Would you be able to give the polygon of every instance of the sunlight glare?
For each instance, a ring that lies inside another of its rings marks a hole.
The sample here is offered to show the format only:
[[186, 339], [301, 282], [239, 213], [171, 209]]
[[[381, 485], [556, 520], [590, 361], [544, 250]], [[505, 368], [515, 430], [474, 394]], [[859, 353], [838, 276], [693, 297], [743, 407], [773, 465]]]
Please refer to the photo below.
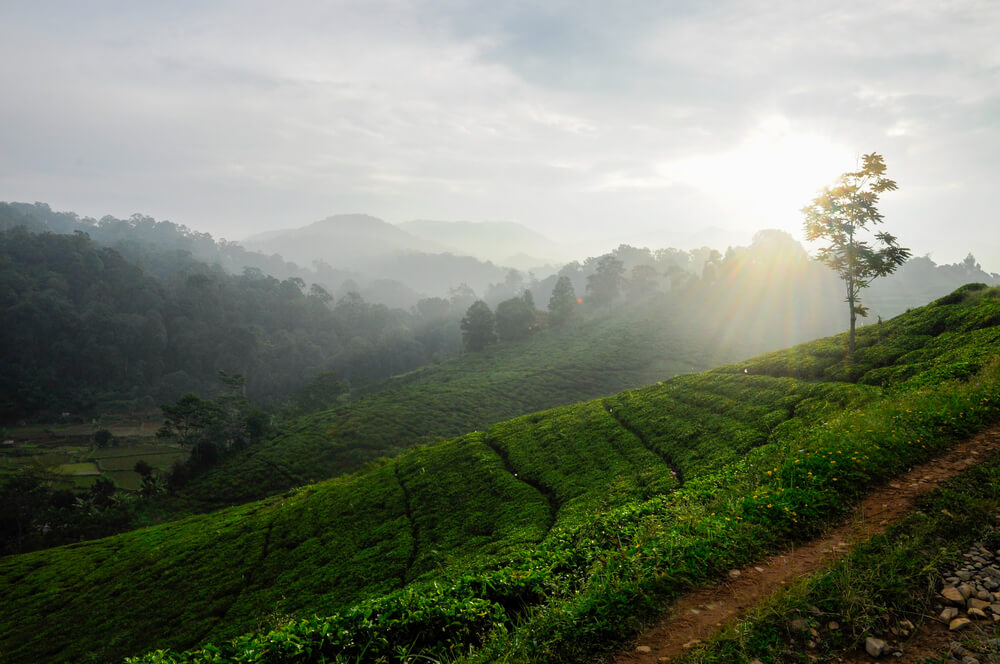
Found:
[[820, 134], [798, 132], [787, 119], [779, 116], [764, 121], [738, 146], [728, 151], [702, 155], [665, 164], [661, 168], [661, 174], [674, 182], [691, 186], [711, 195], [733, 216], [736, 223], [783, 228], [789, 230], [798, 229], [800, 222], [800, 210], [825, 186], [832, 184], [838, 176], [856, 165], [858, 155]]

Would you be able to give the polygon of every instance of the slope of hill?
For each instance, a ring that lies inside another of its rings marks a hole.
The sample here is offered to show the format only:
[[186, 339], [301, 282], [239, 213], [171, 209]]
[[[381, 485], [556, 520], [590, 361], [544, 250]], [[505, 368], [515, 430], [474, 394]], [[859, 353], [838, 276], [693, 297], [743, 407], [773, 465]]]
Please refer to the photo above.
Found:
[[550, 239], [520, 224], [512, 222], [472, 222], [464, 221], [454, 222], [427, 220], [415, 220], [398, 224], [399, 228], [426, 241], [447, 247], [454, 253], [471, 256], [505, 265], [511, 264], [509, 259], [521, 254], [519, 262], [524, 263], [529, 257], [536, 257], [536, 262], [529, 264], [512, 265], [521, 269], [568, 259], [558, 245]]
[[375, 217], [356, 214], [334, 216], [301, 228], [269, 232], [247, 238], [243, 243], [246, 247], [267, 253], [276, 253], [304, 265], [312, 265], [317, 261], [320, 274], [330, 265], [338, 270], [351, 270], [359, 273], [361, 279], [388, 279], [404, 283], [410, 288], [425, 295], [441, 296], [463, 283], [482, 294], [489, 284], [503, 281], [508, 269], [467, 255], [452, 255], [452, 249], [431, 239], [424, 239]]
[[664, 297], [640, 307], [622, 308], [612, 316], [586, 321], [564, 331], [552, 329], [525, 342], [503, 344], [396, 377], [371, 394], [342, 407], [302, 418], [263, 446], [247, 449], [195, 480], [183, 489], [180, 497], [199, 509], [251, 500], [306, 483], [354, 471], [378, 457], [392, 456], [415, 444], [485, 428], [496, 422], [530, 412], [605, 395], [686, 372], [702, 370], [709, 366], [701, 345], [674, 322], [670, 298]]
[[335, 215], [300, 228], [266, 232], [245, 238], [241, 243], [247, 248], [268, 253], [277, 253], [288, 259], [303, 265], [310, 265], [318, 259], [339, 268], [358, 269], [375, 260], [402, 253], [445, 251], [444, 247], [431, 241], [424, 240], [378, 218], [364, 214]]
[[[955, 438], [1000, 417], [1000, 291], [972, 287], [881, 325], [862, 328], [856, 362], [844, 364], [842, 335], [703, 374], [683, 376], [605, 399], [537, 413], [452, 440], [418, 448], [358, 475], [332, 480], [257, 503], [102, 540], [0, 559], [6, 601], [0, 609], [0, 650], [10, 662], [103, 660], [152, 647], [187, 647], [282, 623], [279, 630], [240, 637], [229, 644], [183, 653], [152, 653], [142, 662], [329, 661], [384, 661], [404, 652], [461, 661], [581, 661], [612, 645], [661, 602], [688, 586], [818, 530], [855, 501], [866, 488], [933, 454]], [[819, 365], [838, 381], [794, 379]]]

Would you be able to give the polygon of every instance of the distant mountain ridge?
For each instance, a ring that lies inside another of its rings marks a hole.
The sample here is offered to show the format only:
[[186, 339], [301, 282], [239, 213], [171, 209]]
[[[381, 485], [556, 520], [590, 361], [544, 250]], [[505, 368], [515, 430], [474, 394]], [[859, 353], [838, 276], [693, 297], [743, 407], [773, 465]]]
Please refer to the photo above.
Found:
[[398, 228], [426, 241], [449, 247], [456, 253], [468, 255], [519, 269], [529, 269], [536, 266], [558, 262], [565, 257], [558, 244], [549, 238], [521, 224], [507, 221], [485, 222], [457, 221], [415, 220], [397, 224]]
[[303, 227], [265, 232], [248, 237], [241, 243], [247, 248], [281, 255], [287, 259], [303, 265], [310, 265], [315, 261], [322, 261], [341, 269], [361, 269], [375, 261], [383, 260], [388, 256], [410, 253], [444, 253], [447, 249], [441, 245], [416, 236], [381, 219], [367, 214], [344, 214], [331, 216]]

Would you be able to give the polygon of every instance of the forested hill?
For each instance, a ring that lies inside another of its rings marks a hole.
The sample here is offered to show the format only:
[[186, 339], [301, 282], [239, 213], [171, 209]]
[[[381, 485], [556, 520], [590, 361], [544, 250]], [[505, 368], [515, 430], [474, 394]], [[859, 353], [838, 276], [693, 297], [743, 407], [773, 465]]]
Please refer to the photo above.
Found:
[[456, 350], [459, 342], [455, 321], [462, 313], [443, 300], [435, 310], [402, 311], [368, 303], [355, 294], [334, 301], [324, 288], [293, 277], [281, 280], [251, 269], [238, 276], [197, 261], [182, 252], [156, 254], [159, 261], [171, 263], [160, 280], [111, 249], [94, 244], [85, 234], [36, 234], [20, 227], [0, 233], [0, 306], [5, 321], [0, 330], [0, 419], [8, 421], [48, 411], [69, 411], [79, 416], [92, 417], [99, 407], [152, 408], [187, 391], [214, 393], [218, 369], [245, 376], [248, 394], [258, 402], [284, 398], [321, 371], [337, 371], [343, 378], [359, 383], [382, 379], [427, 363], [437, 353]]

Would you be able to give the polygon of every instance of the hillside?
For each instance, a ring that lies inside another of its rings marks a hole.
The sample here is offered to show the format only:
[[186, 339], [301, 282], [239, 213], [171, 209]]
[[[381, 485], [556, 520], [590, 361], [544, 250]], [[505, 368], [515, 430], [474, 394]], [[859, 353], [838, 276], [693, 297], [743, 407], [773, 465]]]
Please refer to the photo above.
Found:
[[431, 237], [424, 238], [370, 215], [353, 214], [332, 216], [304, 227], [270, 232], [246, 238], [242, 243], [250, 249], [268, 254], [278, 254], [301, 265], [315, 266], [321, 276], [330, 266], [337, 271], [352, 270], [363, 283], [373, 280], [391, 280], [425, 296], [446, 296], [450, 290], [464, 283], [478, 293], [484, 292], [490, 284], [503, 281], [508, 269], [468, 255], [452, 255], [455, 250]]
[[702, 374], [685, 375], [611, 397], [525, 416], [451, 440], [420, 447], [359, 474], [292, 491], [280, 497], [123, 535], [0, 560], [4, 604], [0, 611], [0, 650], [10, 662], [107, 660], [155, 647], [185, 648], [265, 628], [227, 645], [183, 654], [150, 654], [142, 662], [317, 661], [381, 661], [405, 651], [461, 661], [582, 661], [614, 645], [664, 601], [689, 586], [820, 529], [857, 500], [864, 490], [946, 447], [952, 440], [1000, 418], [1000, 290], [973, 287], [859, 333], [859, 358], [845, 364], [842, 336], [823, 340]]
[[369, 304], [355, 295], [334, 300], [324, 288], [293, 277], [282, 281], [255, 270], [236, 276], [177, 252], [156, 252], [160, 265], [170, 265], [169, 276], [158, 277], [113, 249], [95, 244], [86, 234], [31, 233], [23, 227], [0, 232], [0, 310], [6, 324], [0, 327], [0, 422], [4, 423], [44, 413], [68, 412], [87, 421], [100, 415], [102, 408], [150, 410], [191, 390], [208, 395], [217, 389], [217, 370], [244, 375], [249, 396], [257, 403], [281, 402], [321, 371], [333, 371], [356, 385], [372, 382], [424, 365], [461, 345], [455, 329], [461, 313], [445, 303], [429, 316]]
[[454, 253], [471, 256], [520, 269], [527, 269], [548, 263], [553, 263], [566, 258], [563, 249], [550, 239], [520, 224], [512, 222], [470, 222], [466, 221], [452, 222], [428, 220], [415, 220], [396, 224], [400, 228], [415, 236], [447, 247]]
[[355, 471], [378, 457], [393, 456], [420, 442], [464, 434], [525, 413], [610, 394], [675, 375], [707, 368], [709, 360], [702, 344], [675, 322], [670, 298], [663, 297], [645, 305], [620, 309], [613, 315], [585, 321], [565, 331], [551, 329], [524, 342], [502, 344], [398, 376], [365, 397], [341, 407], [301, 418], [263, 446], [251, 448], [230, 458], [181, 490], [181, 500], [199, 508], [240, 503], [314, 481]]
[[318, 259], [338, 267], [358, 269], [375, 260], [403, 253], [444, 251], [444, 247], [430, 241], [424, 240], [378, 218], [363, 214], [343, 214], [330, 217], [299, 228], [266, 232], [245, 238], [242, 243], [245, 247], [268, 254], [277, 253], [302, 265], [310, 265]]

